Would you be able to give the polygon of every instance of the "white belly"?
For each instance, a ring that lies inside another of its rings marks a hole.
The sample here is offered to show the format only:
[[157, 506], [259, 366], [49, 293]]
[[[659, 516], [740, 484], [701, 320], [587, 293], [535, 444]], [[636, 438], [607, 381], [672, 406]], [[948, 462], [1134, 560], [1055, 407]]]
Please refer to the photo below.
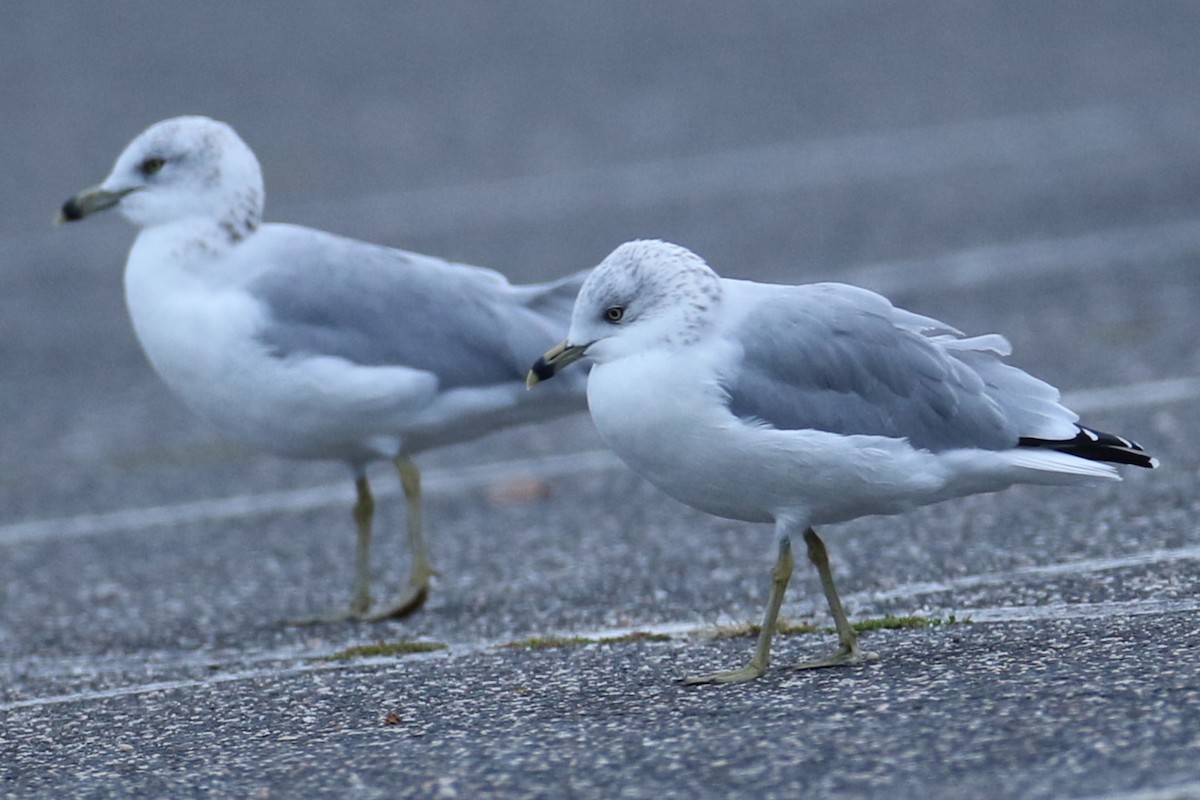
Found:
[[702, 366], [635, 357], [593, 368], [588, 387], [589, 406], [601, 437], [629, 466], [671, 496], [698, 509], [724, 517], [765, 523], [785, 514], [813, 525], [847, 520], [866, 515], [896, 513], [940, 498], [946, 481], [937, 455], [911, 449], [905, 441], [872, 436], [844, 436], [811, 430], [784, 431], [749, 425], [728, 412], [719, 388]]
[[[258, 333], [269, 320], [265, 308], [244, 289], [245, 276], [210, 273], [220, 267], [202, 260], [152, 258], [162, 248], [144, 240], [154, 232], [143, 233], [131, 253], [125, 272], [126, 301], [137, 337], [155, 370], [189, 407], [225, 435], [271, 453], [290, 457], [341, 460], [360, 463], [468, 439], [499, 428], [574, 410], [578, 402], [569, 392], [527, 393], [520, 381], [440, 392], [435, 374], [398, 365], [365, 366], [337, 357], [299, 354], [283, 358], [271, 354], [259, 340]], [[235, 258], [223, 263], [242, 267]]]
[[[297, 369], [296, 364], [270, 356], [255, 336], [264, 319], [264, 309], [237, 286], [217, 287], [211, 277], [156, 260], [138, 259], [136, 245], [125, 273], [126, 302], [137, 338], [155, 370], [191, 409], [215, 426], [221, 434], [282, 456], [360, 460], [395, 454], [400, 445], [399, 437], [380, 422], [377, 408], [370, 417], [354, 414], [354, 398], [348, 399], [337, 366]], [[376, 395], [388, 389], [383, 380]], [[369, 406], [369, 396], [361, 404]]]

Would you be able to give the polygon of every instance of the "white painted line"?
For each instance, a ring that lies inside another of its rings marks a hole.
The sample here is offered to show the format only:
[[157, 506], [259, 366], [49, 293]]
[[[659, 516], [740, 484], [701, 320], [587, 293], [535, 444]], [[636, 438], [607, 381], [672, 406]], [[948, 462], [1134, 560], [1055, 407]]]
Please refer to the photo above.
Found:
[[[285, 210], [312, 220], [348, 214], [375, 228], [408, 232], [435, 232], [460, 229], [464, 222], [501, 224], [555, 220], [604, 208], [636, 209], [729, 196], [758, 196], [872, 180], [910, 177], [980, 166], [1020, 167], [1043, 178], [1047, 163], [1121, 153], [1152, 146], [1146, 131], [1161, 132], [1145, 118], [1157, 109], [1107, 105], [1053, 113], [970, 120], [875, 134], [857, 134], [823, 140], [792, 142], [749, 149], [647, 161], [459, 186], [378, 193], [352, 199], [291, 205]], [[1168, 130], [1181, 130], [1176, 108]]]
[[946, 593], [962, 589], [1018, 583], [1030, 578], [1074, 577], [1105, 571], [1189, 560], [1200, 560], [1200, 544], [1186, 547], [1155, 550], [1123, 556], [1088, 559], [1071, 562], [1025, 567], [1003, 572], [962, 576], [943, 581], [913, 582], [885, 590], [874, 590], [857, 593], [846, 597], [845, 602], [865, 603], [910, 599], [923, 595]]
[[975, 247], [938, 256], [884, 262], [833, 271], [822, 277], [865, 287], [886, 295], [920, 291], [931, 287], [975, 290], [1025, 279], [1043, 279], [1049, 275], [1076, 272], [1085, 274], [1116, 265], [1131, 264], [1157, 264], [1200, 252], [1200, 219], [1186, 219], [1163, 223], [1115, 229], [1075, 236]]
[[[273, 680], [283, 676], [325, 671], [341, 670], [375, 661], [375, 659], [351, 662], [312, 662], [292, 665], [282, 668], [250, 669], [219, 674], [201, 679], [189, 679], [153, 682], [101, 690], [85, 691], [21, 700], [0, 704], [0, 713], [29, 708], [36, 708], [73, 703], [90, 702], [123, 697], [182, 690], [205, 688], [227, 683], [235, 683], [256, 680]], [[429, 653], [409, 654], [400, 659], [390, 659], [389, 663], [401, 664], [408, 660], [435, 657], [446, 657], [446, 651], [437, 651]]]
[[[1050, 114], [964, 121], [904, 131], [861, 135], [622, 165], [488, 183], [368, 195], [348, 200], [320, 201], [291, 207], [316, 219], [334, 212], [375, 219], [373, 224], [394, 230], [399, 219], [405, 231], [438, 231], [488, 219], [497, 223], [550, 219], [609, 206], [634, 207], [728, 195], [758, 196], [803, 187], [817, 187], [883, 177], [913, 176], [974, 165], [1029, 165], [1041, 174], [1047, 161], [1118, 152], [1137, 145], [1146, 130], [1159, 130], [1147, 120], [1154, 108], [1097, 106]], [[1189, 220], [1057, 239], [973, 248], [949, 255], [892, 262], [841, 270], [829, 276], [887, 293], [936, 286], [977, 288], [1008, 280], [1128, 262], [1160, 261], [1200, 251], [1200, 224]], [[12, 250], [9, 261], [23, 260], [16, 242], [0, 242], [0, 251]], [[51, 242], [38, 239], [31, 249], [44, 250]], [[1171, 126], [1179, 128], [1178, 110], [1172, 110]]]
[[101, 653], [61, 656], [34, 655], [0, 659], [0, 686], [6, 681], [11, 684], [18, 678], [55, 678], [104, 675], [118, 673], [151, 673], [174, 669], [248, 668], [255, 665], [285, 663], [324, 657], [337, 651], [334, 647], [323, 649], [297, 644], [286, 644], [272, 649], [251, 648], [243, 649], [227, 647], [180, 650], [143, 650], [129, 654], [109, 654]]
[[[446, 650], [395, 657], [388, 656], [357, 659], [346, 662], [315, 661], [331, 654], [331, 649], [308, 651], [291, 646], [280, 649], [275, 658], [270, 650], [254, 653], [250, 663], [281, 662], [271, 666], [237, 669], [199, 679], [153, 681], [101, 690], [72, 692], [0, 703], [0, 713], [74, 703], [84, 703], [170, 691], [201, 689], [223, 684], [257, 680], [277, 680], [290, 675], [381, 666], [401, 668], [413, 659], [458, 658], [496, 650], [511, 642], [512, 637], [490, 641], [452, 645]], [[1177, 602], [1149, 599], [1142, 600], [1084, 604], [1055, 604], [1044, 606], [997, 607], [955, 610], [956, 615], [977, 624], [1108, 618], [1155, 614], [1194, 613], [1200, 611], [1200, 601]], [[565, 637], [582, 637], [598, 640], [624, 637], [636, 633], [660, 634], [676, 639], [700, 638], [713, 627], [708, 623], [672, 622], [653, 625], [557, 633]], [[128, 672], [144, 669], [147, 659], [163, 664], [202, 666], [221, 665], [219, 654], [211, 652], [188, 654], [137, 654], [111, 661], [110, 670], [126, 660]], [[105, 672], [78, 663], [79, 658], [64, 659], [58, 676], [88, 679]], [[42, 662], [39, 676], [48, 677], [57, 674], [50, 663]], [[239, 655], [233, 662], [245, 665], [247, 659]]]
[[1113, 601], [1098, 603], [1057, 603], [1033, 606], [965, 608], [953, 612], [960, 619], [968, 619], [976, 623], [1037, 622], [1078, 619], [1103, 619], [1118, 617], [1200, 612], [1200, 601], [1167, 601], [1151, 599], [1130, 601]]
[[[556, 220], [605, 208], [643, 209], [663, 204], [730, 196], [751, 197], [879, 179], [910, 177], [980, 166], [1020, 168], [1042, 180], [1048, 163], [1158, 149], [1163, 132], [1193, 130], [1200, 122], [1188, 125], [1187, 110], [1151, 107], [1102, 105], [1050, 113], [967, 120], [904, 130], [793, 142], [686, 157], [658, 159], [455, 186], [373, 193], [351, 198], [286, 203], [283, 218], [301, 217], [315, 223], [336, 216], [351, 216], [378, 230], [395, 230], [407, 236], [461, 229], [464, 225], [503, 224]], [[70, 241], [47, 226], [44, 232], [0, 239], [0, 254], [6, 262], [25, 261], [57, 243]]]
[[[274, 649], [242, 651], [225, 648], [216, 650], [144, 652], [131, 656], [30, 657], [0, 660], [0, 674], [46, 677], [143, 670], [150, 668], [202, 668], [234, 663], [241, 665], [319, 658], [335, 652], [337, 648], [314, 649], [294, 644]], [[1076, 577], [1098, 572], [1200, 559], [1200, 545], [1162, 549], [1116, 557], [1108, 557], [1021, 568], [1010, 571], [963, 576], [945, 581], [915, 582], [883, 590], [872, 590], [845, 595], [846, 604], [863, 604], [912, 599], [925, 595], [950, 593], [956, 590], [988, 586], [1027, 583], [1030, 578]], [[960, 618], [970, 617], [977, 622], [1009, 622], [1200, 611], [1200, 601], [1147, 600], [966, 609], [956, 608], [953, 612]], [[646, 632], [679, 638], [691, 635], [710, 624], [692, 621], [568, 632], [560, 635], [599, 639], [624, 636], [637, 632]], [[455, 649], [482, 650], [502, 645], [510, 638], [479, 644], [455, 645]]]
[[[242, 495], [170, 505], [129, 509], [53, 519], [37, 520], [0, 526], [0, 546], [45, 539], [58, 539], [197, 522], [244, 518], [280, 512], [298, 512], [339, 504], [350, 506], [353, 501], [352, 482], [348, 479], [344, 482], [302, 489]], [[618, 467], [621, 463], [610, 451], [586, 451], [572, 454], [504, 461], [444, 470], [431, 470], [423, 473], [422, 489], [426, 493], [458, 491], [525, 474], [553, 477]], [[377, 498], [399, 494], [399, 487], [386, 484], [374, 490]]]
[[1146, 382], [1124, 386], [1075, 391], [1064, 394], [1064, 402], [1079, 414], [1098, 413], [1133, 408], [1145, 408], [1183, 402], [1190, 402], [1200, 398], [1200, 378], [1178, 378]]
[[[292, 513], [353, 502], [350, 481], [302, 489], [243, 495], [177, 504], [21, 522], [0, 526], [0, 546], [50, 539], [58, 539], [169, 526], [194, 522], [239, 519], [281, 512]], [[431, 470], [424, 473], [424, 487], [427, 492], [455, 492], [526, 474], [550, 478], [586, 472], [622, 468], [619, 459], [609, 451], [594, 450], [553, 456], [510, 460], [453, 469]], [[1107, 387], [1065, 394], [1064, 403], [1082, 413], [1129, 408], [1142, 408], [1200, 399], [1200, 378], [1180, 378], [1118, 387]], [[385, 483], [375, 492], [379, 498], [398, 494], [398, 487]]]

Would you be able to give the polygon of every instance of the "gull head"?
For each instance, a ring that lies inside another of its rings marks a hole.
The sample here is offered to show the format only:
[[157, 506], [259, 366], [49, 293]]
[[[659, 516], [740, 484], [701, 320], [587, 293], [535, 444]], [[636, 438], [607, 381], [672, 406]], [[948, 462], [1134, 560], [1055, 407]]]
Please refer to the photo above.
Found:
[[143, 228], [188, 219], [200, 219], [216, 223], [235, 242], [254, 230], [260, 221], [264, 194], [260, 167], [253, 153], [229, 125], [206, 117], [184, 116], [158, 122], [137, 136], [121, 153], [108, 177], [99, 185], [79, 193], [65, 202], [56, 221], [75, 221], [115, 206], [133, 224]]
[[546, 353], [533, 367], [527, 377], [527, 387], [549, 378], [572, 362], [586, 357], [600, 364], [661, 347], [687, 344], [701, 337], [722, 297], [721, 279], [700, 257], [681, 246], [657, 240], [639, 240], [622, 244], [594, 269], [585, 281], [576, 300], [567, 340]]

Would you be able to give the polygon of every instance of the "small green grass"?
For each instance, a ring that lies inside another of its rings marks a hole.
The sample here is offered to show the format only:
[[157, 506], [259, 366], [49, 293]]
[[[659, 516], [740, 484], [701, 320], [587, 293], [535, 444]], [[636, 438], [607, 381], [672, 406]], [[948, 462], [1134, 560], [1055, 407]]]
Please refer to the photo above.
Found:
[[[968, 618], [959, 619], [954, 614], [944, 619], [940, 618], [917, 616], [896, 616], [889, 614], [881, 618], [867, 619], [852, 623], [853, 628], [860, 633], [881, 630], [914, 629], [946, 625], [961, 624], [968, 624], [972, 621]], [[831, 627], [829, 632], [836, 632]]]
[[532, 637], [522, 640], [506, 643], [504, 647], [514, 649], [532, 649], [537, 650], [581, 646], [594, 643], [593, 639], [581, 636], [566, 636], [549, 635]]
[[327, 661], [347, 661], [359, 658], [366, 658], [388, 656], [397, 656], [438, 651], [447, 649], [447, 645], [440, 642], [397, 642], [387, 643], [382, 641], [374, 644], [354, 646], [327, 656], [320, 660]]
[[672, 637], [668, 634], [645, 631], [635, 631], [624, 635], [607, 637], [602, 638], [598, 640], [598, 644], [621, 644], [647, 641], [652, 642], [662, 642], [671, 641]]

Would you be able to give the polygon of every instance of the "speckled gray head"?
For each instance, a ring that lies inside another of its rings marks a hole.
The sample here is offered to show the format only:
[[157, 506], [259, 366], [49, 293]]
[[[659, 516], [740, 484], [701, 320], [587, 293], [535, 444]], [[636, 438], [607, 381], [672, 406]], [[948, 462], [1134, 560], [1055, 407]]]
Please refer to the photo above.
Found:
[[722, 291], [720, 278], [699, 256], [682, 246], [658, 240], [636, 240], [621, 245], [599, 264], [585, 282], [575, 305], [569, 337], [571, 343], [593, 342], [588, 355], [602, 362], [609, 348], [600, 342], [618, 337], [627, 343], [619, 349], [624, 352], [660, 342], [685, 343], [698, 337], [710, 311], [720, 302]]
[[158, 122], [137, 136], [121, 153], [108, 177], [99, 185], [70, 198], [61, 209], [58, 221], [73, 221], [115, 206], [127, 219], [141, 228], [189, 218], [213, 219], [233, 242], [251, 233], [260, 223], [264, 193], [261, 171], [255, 155], [228, 124], [204, 117], [187, 115]]
[[658, 240], [636, 240], [621, 245], [600, 263], [585, 281], [576, 300], [567, 341], [545, 354], [533, 367], [527, 380], [529, 386], [550, 377], [567, 365], [586, 356], [599, 364], [664, 345], [688, 344], [701, 336], [713, 311], [721, 302], [723, 290], [720, 277], [698, 256], [682, 246]]

